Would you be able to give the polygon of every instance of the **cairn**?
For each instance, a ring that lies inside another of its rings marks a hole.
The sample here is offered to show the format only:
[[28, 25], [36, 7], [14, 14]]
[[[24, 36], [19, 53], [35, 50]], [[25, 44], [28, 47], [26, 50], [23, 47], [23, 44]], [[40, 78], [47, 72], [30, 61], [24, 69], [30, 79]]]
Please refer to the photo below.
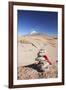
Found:
[[44, 56], [45, 56], [45, 51], [46, 53], [45, 49], [41, 49], [38, 54], [36, 60], [38, 63], [36, 64], [37, 66], [37, 68], [39, 72], [43, 72], [49, 69], [49, 65], [51, 65], [49, 63]]

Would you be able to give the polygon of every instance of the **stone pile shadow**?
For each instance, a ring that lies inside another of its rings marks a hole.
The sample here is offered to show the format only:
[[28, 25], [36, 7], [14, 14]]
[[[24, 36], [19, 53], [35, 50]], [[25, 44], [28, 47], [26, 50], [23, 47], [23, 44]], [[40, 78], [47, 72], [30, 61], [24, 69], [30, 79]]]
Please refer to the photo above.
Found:
[[31, 64], [24, 67], [26, 67], [32, 68], [33, 69], [39, 72], [42, 72], [42, 70], [40, 70], [36, 64]]

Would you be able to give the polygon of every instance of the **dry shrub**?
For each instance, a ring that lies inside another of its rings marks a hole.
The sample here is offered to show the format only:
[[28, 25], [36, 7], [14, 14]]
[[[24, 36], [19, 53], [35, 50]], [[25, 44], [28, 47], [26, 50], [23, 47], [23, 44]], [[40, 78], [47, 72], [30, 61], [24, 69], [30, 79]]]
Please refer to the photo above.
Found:
[[19, 43], [29, 44], [31, 42], [27, 41], [29, 40], [23, 39], [19, 41], [21, 42]]

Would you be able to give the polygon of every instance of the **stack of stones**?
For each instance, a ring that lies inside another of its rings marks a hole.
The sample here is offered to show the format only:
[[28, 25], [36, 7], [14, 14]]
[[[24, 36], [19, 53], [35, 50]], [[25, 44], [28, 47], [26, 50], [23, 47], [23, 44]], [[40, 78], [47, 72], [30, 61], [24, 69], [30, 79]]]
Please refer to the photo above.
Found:
[[41, 49], [38, 54], [36, 60], [38, 62], [37, 67], [38, 71], [42, 72], [48, 70], [49, 64], [45, 58], [44, 57], [45, 53], [45, 49]]

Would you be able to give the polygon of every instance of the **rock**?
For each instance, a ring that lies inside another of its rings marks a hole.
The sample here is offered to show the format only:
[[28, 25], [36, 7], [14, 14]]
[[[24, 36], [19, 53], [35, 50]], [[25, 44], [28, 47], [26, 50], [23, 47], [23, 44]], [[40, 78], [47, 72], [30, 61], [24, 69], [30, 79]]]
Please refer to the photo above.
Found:
[[45, 71], [49, 70], [49, 63], [47, 63], [43, 65], [42, 64], [41, 68], [44, 72]]
[[40, 49], [39, 53], [45, 53], [47, 51], [44, 49]]
[[44, 55], [44, 53], [43, 52], [39, 52], [38, 55], [38, 57], [43, 57]]
[[37, 57], [36, 60], [39, 61], [44, 61], [46, 59], [42, 57]]

